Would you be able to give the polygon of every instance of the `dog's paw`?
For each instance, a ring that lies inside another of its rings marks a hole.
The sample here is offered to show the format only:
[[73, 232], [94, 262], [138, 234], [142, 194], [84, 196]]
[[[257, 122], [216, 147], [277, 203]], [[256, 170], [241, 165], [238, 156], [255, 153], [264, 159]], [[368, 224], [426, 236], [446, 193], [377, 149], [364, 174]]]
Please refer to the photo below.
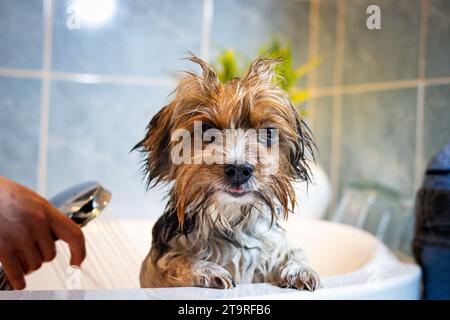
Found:
[[203, 263], [195, 267], [194, 278], [194, 285], [200, 287], [208, 288], [227, 289], [235, 287], [235, 283], [231, 275], [227, 270], [220, 266], [212, 263]]
[[295, 288], [301, 290], [306, 290], [313, 291], [320, 287], [320, 280], [318, 275], [313, 269], [306, 265], [292, 265], [281, 270], [280, 277], [280, 286], [287, 288]]

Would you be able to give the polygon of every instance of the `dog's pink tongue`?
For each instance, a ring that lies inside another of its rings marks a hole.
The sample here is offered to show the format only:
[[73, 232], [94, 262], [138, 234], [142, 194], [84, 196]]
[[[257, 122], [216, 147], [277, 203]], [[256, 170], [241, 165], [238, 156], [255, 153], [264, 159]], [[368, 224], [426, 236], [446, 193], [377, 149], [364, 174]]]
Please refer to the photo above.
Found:
[[238, 188], [230, 188], [229, 190], [230, 192], [239, 193], [243, 191], [240, 187], [236, 187]]

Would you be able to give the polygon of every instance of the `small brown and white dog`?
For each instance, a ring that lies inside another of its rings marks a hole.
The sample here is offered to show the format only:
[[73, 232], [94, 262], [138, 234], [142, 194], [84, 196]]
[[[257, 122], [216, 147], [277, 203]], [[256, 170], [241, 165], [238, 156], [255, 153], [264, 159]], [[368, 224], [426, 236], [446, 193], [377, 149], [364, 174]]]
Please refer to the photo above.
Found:
[[291, 184], [295, 180], [309, 181], [309, 171], [306, 160], [307, 156], [312, 154], [313, 143], [308, 129], [293, 106], [287, 93], [274, 83], [274, 68], [279, 60], [258, 57], [243, 76], [222, 84], [214, 70], [205, 62], [192, 55], [188, 59], [202, 67], [202, 76], [189, 71], [179, 82], [172, 101], [155, 115], [148, 125], [146, 137], [134, 147], [145, 154], [144, 169], [149, 187], [162, 183], [168, 183], [172, 185], [166, 210], [153, 227], [151, 250], [141, 266], [140, 281], [142, 287], [161, 287], [194, 286], [213, 288], [232, 288], [238, 283], [274, 282], [283, 287], [312, 290], [319, 286], [319, 276], [309, 265], [302, 249], [290, 247], [286, 239], [285, 231], [277, 222], [287, 216], [295, 204], [295, 193]]

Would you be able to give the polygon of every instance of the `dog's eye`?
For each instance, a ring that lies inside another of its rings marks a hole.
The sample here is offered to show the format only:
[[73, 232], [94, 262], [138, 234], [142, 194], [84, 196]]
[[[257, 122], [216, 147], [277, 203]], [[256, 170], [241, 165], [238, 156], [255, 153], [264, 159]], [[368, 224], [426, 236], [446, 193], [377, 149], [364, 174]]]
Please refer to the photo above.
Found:
[[204, 134], [207, 130], [212, 129], [215, 127], [209, 123], [203, 123], [202, 126], [202, 134]]
[[260, 140], [261, 142], [269, 147], [278, 140], [278, 130], [277, 128], [269, 127], [270, 128], [265, 128], [262, 130], [261, 131], [260, 136]]
[[208, 137], [206, 132], [210, 129], [214, 129], [215, 128], [212, 124], [208, 123], [203, 123], [202, 126], [202, 138], [210, 142], [214, 142], [215, 141], [215, 137], [213, 136], [208, 135]]

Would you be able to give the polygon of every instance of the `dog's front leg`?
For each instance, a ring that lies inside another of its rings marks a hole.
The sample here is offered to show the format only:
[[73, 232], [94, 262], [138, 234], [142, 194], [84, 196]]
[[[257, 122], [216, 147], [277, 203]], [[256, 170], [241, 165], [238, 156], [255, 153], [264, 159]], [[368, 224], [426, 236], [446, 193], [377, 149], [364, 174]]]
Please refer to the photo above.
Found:
[[310, 291], [313, 291], [320, 286], [320, 280], [318, 275], [309, 265], [302, 249], [292, 249], [287, 252], [279, 266], [278, 272], [279, 278], [279, 285], [282, 287], [301, 289], [306, 289]]
[[181, 287], [190, 286], [225, 289], [234, 287], [235, 283], [230, 273], [224, 268], [214, 263], [194, 258], [195, 257], [169, 253], [160, 258], [155, 265], [149, 257], [143, 263], [141, 271], [141, 287]]

